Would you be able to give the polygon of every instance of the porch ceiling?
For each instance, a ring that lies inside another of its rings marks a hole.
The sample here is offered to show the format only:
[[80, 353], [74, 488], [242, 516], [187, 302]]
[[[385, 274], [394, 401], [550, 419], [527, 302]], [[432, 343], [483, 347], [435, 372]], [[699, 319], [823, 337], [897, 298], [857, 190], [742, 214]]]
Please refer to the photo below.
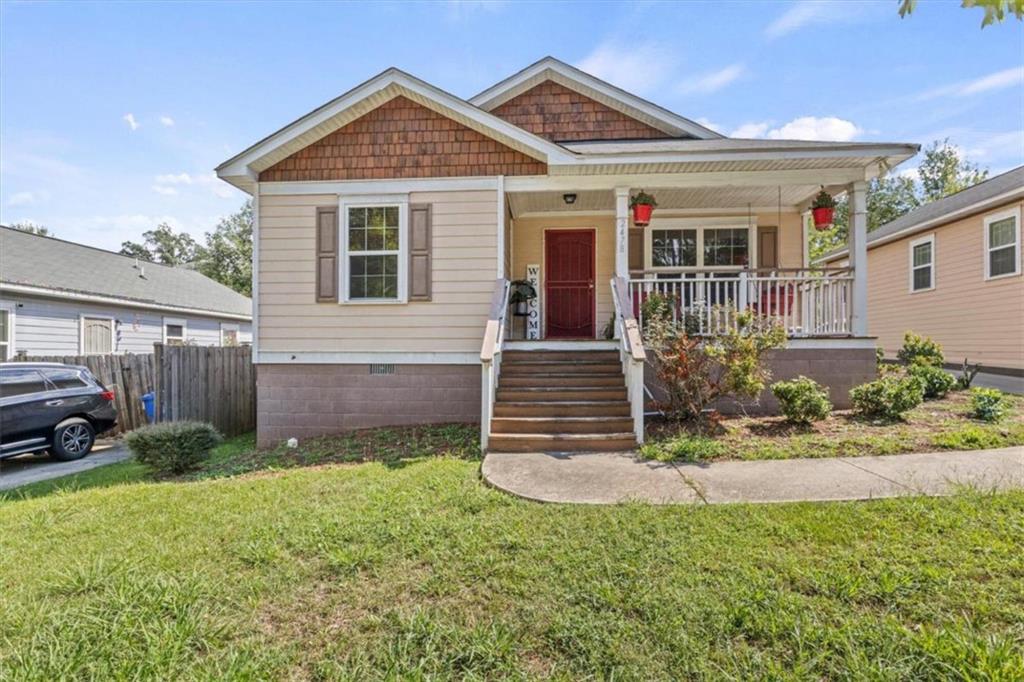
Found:
[[834, 169], [867, 169], [873, 174], [881, 171], [880, 158], [873, 156], [822, 157], [818, 158], [785, 158], [718, 160], [698, 160], [688, 161], [633, 158], [617, 160], [610, 158], [606, 164], [596, 159], [586, 164], [553, 164], [549, 166], [549, 175], [599, 175], [623, 173], [630, 174], [653, 173], [682, 173], [739, 172]]
[[[819, 190], [819, 185], [781, 185], [781, 202], [779, 186], [662, 188], [650, 185], [642, 188], [655, 196], [660, 210], [703, 209], [745, 209], [748, 205], [755, 208], [776, 208], [781, 204], [782, 210], [792, 210], [799, 204], [815, 194]], [[508, 201], [514, 217], [526, 214], [558, 212], [586, 212], [605, 211], [613, 213], [615, 209], [614, 191], [602, 190], [576, 191], [577, 198], [575, 203], [571, 205], [564, 203], [563, 192], [512, 192], [508, 194]]]

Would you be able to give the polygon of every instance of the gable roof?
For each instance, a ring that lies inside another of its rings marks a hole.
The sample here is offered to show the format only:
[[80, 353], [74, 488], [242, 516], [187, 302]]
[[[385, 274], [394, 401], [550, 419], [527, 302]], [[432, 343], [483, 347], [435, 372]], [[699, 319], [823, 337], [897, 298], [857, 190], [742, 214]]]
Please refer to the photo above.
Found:
[[120, 299], [124, 305], [190, 312], [249, 320], [252, 315], [252, 303], [250, 299], [193, 270], [145, 262], [136, 267], [136, 259], [89, 246], [0, 226], [0, 288], [24, 287], [25, 294], [37, 289], [68, 294], [69, 298], [85, 296]]
[[390, 68], [316, 109], [253, 145], [218, 166], [216, 170], [219, 177], [245, 190], [255, 180], [254, 175], [292, 154], [400, 95], [437, 112], [531, 157], [545, 162], [569, 160], [574, 156], [561, 146], [535, 135], [459, 98], [396, 68]]
[[516, 96], [548, 80], [558, 83], [675, 137], [712, 139], [725, 137], [719, 133], [615, 86], [551, 56], [547, 56], [469, 99], [470, 103], [485, 110], [490, 111]]
[[[1024, 165], [986, 180], [978, 184], [915, 209], [869, 233], [868, 244], [869, 249], [912, 234], [948, 223], [970, 214], [1016, 200], [1024, 199]], [[849, 249], [839, 248], [817, 259], [822, 262], [844, 256]]]

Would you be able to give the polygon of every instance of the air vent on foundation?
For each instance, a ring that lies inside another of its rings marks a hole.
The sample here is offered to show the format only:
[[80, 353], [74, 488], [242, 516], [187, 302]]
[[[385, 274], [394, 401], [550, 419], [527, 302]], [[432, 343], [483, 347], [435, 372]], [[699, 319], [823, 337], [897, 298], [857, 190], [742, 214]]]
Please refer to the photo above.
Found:
[[375, 363], [369, 365], [369, 375], [390, 375], [395, 374], [395, 364]]

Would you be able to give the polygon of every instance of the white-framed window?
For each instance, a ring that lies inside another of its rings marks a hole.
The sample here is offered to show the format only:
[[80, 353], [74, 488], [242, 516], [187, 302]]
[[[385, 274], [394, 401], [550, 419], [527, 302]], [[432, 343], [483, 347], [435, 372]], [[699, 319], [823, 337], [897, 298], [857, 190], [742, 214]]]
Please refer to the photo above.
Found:
[[930, 235], [911, 241], [909, 245], [909, 285], [911, 293], [934, 290], [935, 286], [935, 234]]
[[15, 304], [0, 302], [0, 362], [10, 360], [15, 354]]
[[408, 254], [407, 238], [408, 226], [408, 196], [356, 197], [343, 198], [340, 203], [342, 255], [339, 274], [341, 301], [345, 303], [403, 303], [407, 300]]
[[115, 349], [115, 321], [112, 317], [80, 315], [80, 354], [87, 355], [112, 353]]
[[711, 268], [728, 271], [756, 267], [755, 238], [756, 225], [745, 218], [670, 218], [653, 220], [646, 230], [645, 249], [645, 270], [663, 271], [696, 270]]
[[240, 338], [239, 325], [230, 323], [221, 323], [220, 328], [220, 340], [221, 346], [226, 346], [235, 347], [240, 345]]
[[163, 317], [163, 343], [167, 345], [185, 345], [187, 341], [187, 321], [182, 318]]
[[1021, 231], [1020, 224], [1021, 218], [1019, 209], [1013, 209], [984, 217], [984, 257], [985, 279], [994, 279], [1021, 274]]

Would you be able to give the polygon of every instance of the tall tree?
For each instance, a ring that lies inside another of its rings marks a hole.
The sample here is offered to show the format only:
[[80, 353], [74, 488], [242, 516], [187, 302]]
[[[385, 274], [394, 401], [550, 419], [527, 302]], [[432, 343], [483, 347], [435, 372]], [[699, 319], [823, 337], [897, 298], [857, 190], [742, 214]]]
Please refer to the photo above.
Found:
[[934, 141], [924, 152], [925, 156], [918, 169], [921, 183], [921, 198], [923, 203], [939, 199], [977, 184], [988, 178], [988, 171], [960, 157], [959, 150], [947, 139], [940, 141]]
[[205, 245], [199, 248], [196, 261], [197, 269], [205, 275], [247, 296], [251, 296], [253, 239], [252, 230], [253, 209], [251, 200], [247, 200], [238, 211], [220, 220], [213, 232], [206, 234]]
[[46, 227], [29, 221], [20, 221], [9, 226], [12, 228], [21, 231], [42, 236], [54, 236], [52, 232]]
[[167, 223], [160, 223], [156, 229], [143, 233], [143, 243], [127, 241], [122, 242], [121, 254], [165, 265], [176, 266], [188, 265], [195, 262], [198, 248], [194, 239], [186, 233], [175, 233]]

